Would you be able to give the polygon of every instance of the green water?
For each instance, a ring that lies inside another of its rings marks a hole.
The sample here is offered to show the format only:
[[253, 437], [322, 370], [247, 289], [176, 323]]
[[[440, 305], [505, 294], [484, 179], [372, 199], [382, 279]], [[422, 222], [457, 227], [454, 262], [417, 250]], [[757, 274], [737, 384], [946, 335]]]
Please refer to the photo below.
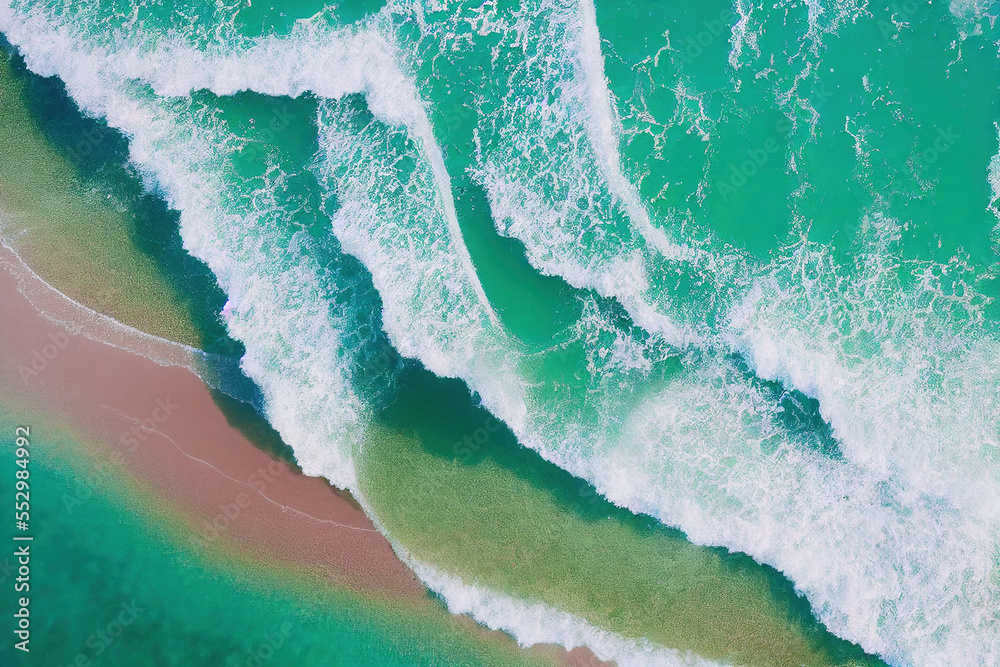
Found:
[[[607, 503], [593, 488], [518, 446], [513, 436], [484, 411], [474, 409], [464, 388], [459, 383], [442, 381], [423, 371], [408, 373], [398, 401], [385, 417], [392, 430], [375, 429], [365, 444], [359, 465], [363, 492], [388, 530], [421, 560], [455, 576], [532, 601], [544, 601], [627, 637], [641, 638], [731, 664], [779, 665], [800, 664], [881, 664], [849, 644], [832, 637], [811, 617], [808, 606], [779, 574], [741, 555], [693, 546], [679, 533]], [[397, 483], [398, 470], [407, 470], [405, 486]]]
[[[536, 660], [524, 654], [516, 655], [474, 638], [451, 624], [443, 610], [408, 610], [369, 600], [279, 569], [197, 549], [187, 527], [166, 508], [115, 469], [99, 466], [46, 416], [15, 413], [5, 408], [1, 416], [6, 477], [14, 478], [13, 435], [16, 424], [31, 426], [31, 524], [30, 599], [31, 623], [30, 654], [15, 650], [7, 636], [0, 650], [4, 665], [56, 667], [77, 664], [108, 665], [338, 665], [527, 664]], [[18, 574], [11, 570], [12, 521], [7, 520], [0, 536], [7, 547], [2, 559], [4, 588], [9, 590]], [[6, 636], [16, 604], [14, 594], [4, 594], [2, 606]], [[4, 504], [13, 503], [12, 486], [4, 483]]]
[[[0, 3], [0, 28], [66, 80], [41, 80], [12, 59], [22, 127], [34, 123], [36, 144], [66, 158], [87, 130], [110, 137], [69, 179], [120, 203], [125, 221], [100, 227], [112, 259], [87, 258], [78, 275], [96, 275], [119, 255], [154, 288], [122, 288], [101, 307], [115, 314], [158, 290], [209, 349], [239, 355], [270, 403], [264, 408], [306, 469], [354, 484], [391, 536], [412, 556], [471, 585], [554, 607], [613, 633], [718, 660], [780, 665], [873, 661], [858, 644], [893, 664], [973, 663], [995, 657], [998, 589], [996, 413], [1000, 273], [995, 202], [1000, 95], [996, 21], [985, 3], [723, 2], [385, 4], [288, 2], [231, 9], [199, 3], [89, 2]], [[136, 32], [119, 40], [110, 29], [134, 16]], [[80, 115], [71, 98], [124, 133]], [[59, 224], [44, 242], [59, 248]], [[234, 315], [217, 316], [228, 295]], [[94, 72], [73, 68], [85, 55]]]
[[[780, 575], [743, 557], [693, 546], [682, 535], [608, 504], [589, 486], [519, 447], [508, 431], [492, 432], [483, 450], [453, 449], [488, 419], [460, 386], [436, 380], [410, 366], [379, 420], [359, 465], [365, 492], [387, 529], [416, 557], [454, 575], [531, 600], [543, 601], [631, 638], [647, 637], [665, 645], [710, 657], [754, 664], [839, 664], [861, 652], [827, 634], [810, 616], [809, 607]], [[580, 304], [562, 282], [533, 274], [514, 242], [481, 225], [466, 227], [474, 259], [498, 258], [496, 274], [484, 273], [484, 282], [512, 328], [540, 349], [580, 313]], [[300, 121], [316, 114], [311, 99], [286, 100], [247, 95], [220, 107], [226, 119], [255, 141], [235, 158], [235, 167], [244, 179], [259, 180], [272, 159], [284, 160], [289, 166], [307, 161], [314, 149], [315, 131]], [[137, 243], [138, 237], [120, 232], [114, 242], [130, 244], [134, 256], [155, 262], [167, 283], [190, 284], [176, 257], [178, 241], [170, 242], [171, 217], [157, 218], [161, 244]], [[282, 598], [265, 596], [261, 585], [262, 600], [228, 628], [217, 628], [211, 644], [248, 637], [242, 625], [257, 627], [255, 619], [284, 614], [303, 624], [295, 591], [284, 590]], [[348, 615], [365, 603], [348, 597], [327, 605], [328, 620], [312, 607], [312, 625], [300, 636], [303, 647], [321, 632], [333, 636], [357, 634], [356, 647], [368, 645], [367, 629], [356, 633]], [[113, 166], [124, 157], [123, 143], [108, 141], [115, 146], [89, 174], [95, 186], [128, 195], [132, 187]], [[382, 383], [383, 371], [401, 364], [390, 345], [376, 342], [359, 368], [358, 385]], [[106, 570], [96, 569], [77, 585], [59, 582], [73, 598], [61, 601], [66, 613], [87, 609], [91, 587], [99, 587]], [[168, 593], [193, 588], [167, 576], [146, 577], [143, 595], [171, 608]], [[215, 605], [174, 632], [187, 633], [234, 601], [232, 591], [219, 587], [197, 598]], [[148, 548], [167, 552], [156, 565], [167, 570], [193, 557], [183, 551], [183, 531]], [[57, 85], [20, 71], [40, 108], [63, 99]], [[47, 115], [51, 141], [57, 148], [70, 142], [55, 130], [89, 122], [64, 107], [63, 113]], [[366, 620], [362, 628], [382, 629], [381, 644], [410, 626], [397, 614]], [[324, 221], [302, 205], [290, 226], [324, 234]], [[291, 183], [290, 197], [309, 201], [311, 174], [305, 172]], [[468, 655], [437, 645], [427, 652], [465, 664]], [[150, 519], [134, 517], [126, 534], [149, 532]], [[351, 270], [350, 259], [332, 255], [329, 260], [340, 276]], [[151, 555], [120, 553], [117, 568], [131, 560], [145, 564]], [[236, 574], [203, 566], [199, 577], [230, 578]], [[584, 350], [562, 352], [547, 363], [567, 364]], [[73, 468], [62, 460], [63, 484], [72, 485]], [[284, 453], [271, 434], [260, 442], [270, 450]], [[156, 656], [167, 644], [151, 643], [142, 655]], [[195, 321], [211, 321], [210, 311], [193, 308]], [[220, 396], [231, 416], [245, 409]], [[470, 192], [469, 212], [485, 204]], [[68, 636], [52, 643], [72, 645], [81, 641]], [[187, 289], [189, 304], [199, 303], [195, 291]], [[142, 206], [143, 197], [130, 197], [133, 207]], [[407, 470], [406, 484], [398, 484], [400, 470]], [[529, 286], [530, 301], [517, 297]], [[191, 664], [208, 664], [208, 653]], [[385, 387], [371, 389], [373, 400]], [[121, 643], [121, 656], [133, 650]], [[625, 579], [607, 572], [629, 572]], [[566, 313], [553, 319], [541, 313]], [[68, 570], [61, 577], [81, 576]], [[195, 660], [180, 653], [176, 660]], [[98, 511], [89, 519], [103, 521]]]
[[22, 61], [11, 56], [10, 46], [2, 40], [4, 58], [0, 65], [4, 122], [0, 174], [3, 184], [4, 236], [43, 278], [82, 304], [145, 331], [212, 351], [219, 351], [224, 333], [213, 319], [203, 318], [218, 302], [219, 294], [204, 268], [182, 251], [176, 229], [176, 217], [155, 197], [143, 192], [133, 173], [122, 166], [121, 157], [127, 147], [124, 139], [100, 122], [81, 116], [54, 80], [28, 75]]

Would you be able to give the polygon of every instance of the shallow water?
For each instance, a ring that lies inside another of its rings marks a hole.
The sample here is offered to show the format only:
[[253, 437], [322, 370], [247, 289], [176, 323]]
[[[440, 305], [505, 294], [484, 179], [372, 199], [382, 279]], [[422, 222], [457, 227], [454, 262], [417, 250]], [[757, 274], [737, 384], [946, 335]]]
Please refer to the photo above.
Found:
[[[29, 653], [16, 652], [7, 641], [0, 650], [6, 665], [126, 664], [135, 665], [393, 665], [438, 664], [444, 659], [460, 664], [520, 664], [540, 660], [477, 638], [449, 623], [443, 609], [412, 609], [342, 591], [298, 573], [198, 545], [183, 520], [162, 498], [153, 497], [114, 463], [93, 458], [93, 452], [60, 428], [52, 415], [26, 412], [6, 402], [0, 414], [6, 444], [12, 443], [15, 425], [31, 426], [32, 550], [30, 584], [32, 627]], [[4, 615], [15, 612], [15, 601], [6, 595], [3, 604]], [[4, 569], [4, 581], [12, 582], [17, 574]], [[3, 537], [10, 545], [12, 531], [5, 526]]]
[[[983, 3], [907, 3], [889, 8], [853, 2], [591, 4], [560, 2], [319, 7], [300, 2], [245, 9], [101, 1], [77, 3], [9, 2], [0, 5], [0, 28], [33, 72], [61, 80], [72, 103], [109, 133], [107, 168], [86, 174], [136, 210], [150, 195], [167, 205], [147, 223], [157, 243], [131, 243], [220, 351], [243, 352], [243, 370], [261, 387], [267, 416], [305, 469], [353, 491], [419, 573], [454, 607], [522, 639], [585, 643], [605, 658], [673, 661], [683, 652], [756, 664], [830, 664], [869, 652], [893, 664], [990, 664], [997, 655], [1000, 445], [997, 309], [998, 74], [995, 18]], [[517, 600], [545, 606], [547, 620], [527, 622]], [[74, 140], [50, 132], [45, 141], [68, 155]], [[460, 579], [466, 590], [434, 583], [438, 574]], [[489, 609], [469, 590], [504, 598]], [[135, 176], [107, 175], [127, 161]], [[579, 508], [577, 487], [595, 500]]]

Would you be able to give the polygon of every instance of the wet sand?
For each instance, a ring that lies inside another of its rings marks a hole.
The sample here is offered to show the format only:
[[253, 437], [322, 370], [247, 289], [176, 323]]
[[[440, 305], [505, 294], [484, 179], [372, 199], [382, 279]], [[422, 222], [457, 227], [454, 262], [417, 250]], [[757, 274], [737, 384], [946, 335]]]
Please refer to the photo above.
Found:
[[[239, 430], [230, 425], [203, 382], [184, 365], [161, 365], [126, 348], [159, 347], [156, 357], [183, 364], [188, 352], [181, 346], [162, 352], [173, 344], [136, 335], [132, 342], [128, 330], [109, 321], [85, 330], [91, 337], [113, 341], [114, 345], [87, 337], [68, 319], [83, 307], [61, 302], [62, 296], [27, 271], [10, 249], [0, 246], [0, 384], [14, 401], [57, 419], [80, 436], [93, 457], [122, 467], [156, 497], [172, 503], [191, 527], [197, 545], [231, 549], [257, 560], [303, 569], [336, 585], [367, 595], [416, 606], [432, 605], [426, 589], [397, 557], [389, 544], [357, 505], [320, 478], [306, 476], [254, 446]], [[599, 664], [585, 648], [569, 652], [553, 647], [532, 648], [562, 664], [586, 665]], [[462, 620], [474, 633], [494, 634]], [[59, 320], [43, 316], [36, 305]]]

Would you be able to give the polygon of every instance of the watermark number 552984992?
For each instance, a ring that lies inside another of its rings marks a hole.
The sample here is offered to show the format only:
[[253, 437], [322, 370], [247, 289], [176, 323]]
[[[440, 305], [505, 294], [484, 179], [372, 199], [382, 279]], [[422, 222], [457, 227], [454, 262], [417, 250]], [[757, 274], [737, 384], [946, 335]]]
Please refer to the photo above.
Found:
[[32, 536], [28, 535], [30, 518], [30, 486], [29, 482], [30, 442], [30, 427], [20, 426], [15, 429], [15, 446], [14, 450], [15, 476], [15, 530], [13, 538], [13, 550], [17, 565], [17, 576], [14, 580], [14, 591], [17, 598], [16, 610], [14, 614], [15, 624], [14, 632], [16, 649], [26, 652], [30, 652], [30, 565]]

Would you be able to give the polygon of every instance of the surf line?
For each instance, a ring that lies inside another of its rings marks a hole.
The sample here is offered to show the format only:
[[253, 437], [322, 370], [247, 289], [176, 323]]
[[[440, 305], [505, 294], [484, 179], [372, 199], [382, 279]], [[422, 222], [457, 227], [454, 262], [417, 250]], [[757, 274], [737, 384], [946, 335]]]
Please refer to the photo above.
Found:
[[140, 420], [102, 403], [101, 406], [127, 420], [131, 421], [144, 431], [157, 434], [169, 441], [182, 455], [190, 459], [210, 468], [223, 477], [237, 484], [247, 487], [270, 503], [280, 508], [284, 512], [290, 511], [313, 521], [345, 529], [380, 534], [377, 530], [365, 527], [355, 526], [317, 517], [273, 499], [254, 485], [235, 478], [227, 474], [209, 462], [188, 453], [172, 438], [158, 429], [148, 426], [148, 420]]

